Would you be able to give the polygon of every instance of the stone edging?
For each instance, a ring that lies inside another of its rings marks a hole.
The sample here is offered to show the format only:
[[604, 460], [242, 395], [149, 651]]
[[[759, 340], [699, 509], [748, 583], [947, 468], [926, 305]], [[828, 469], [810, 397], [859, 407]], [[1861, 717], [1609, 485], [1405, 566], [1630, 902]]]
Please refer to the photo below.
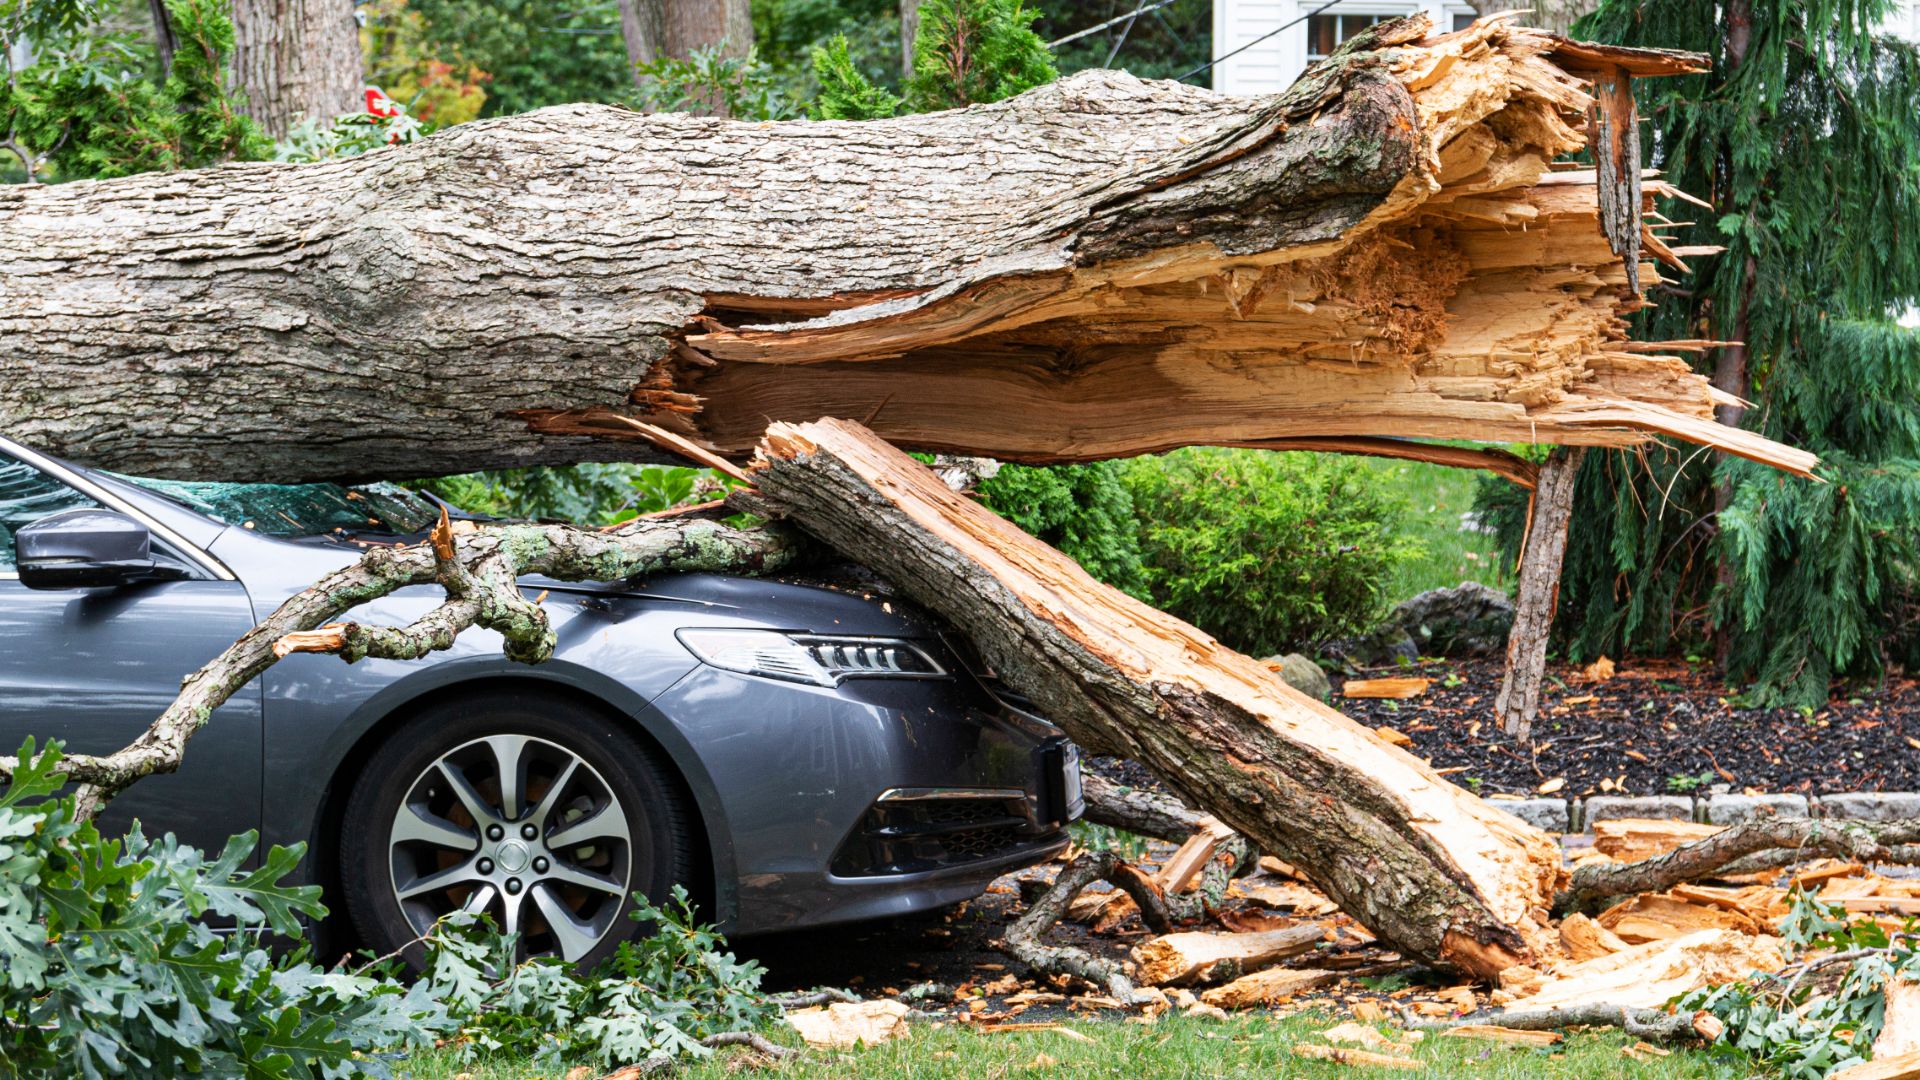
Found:
[[1593, 821], [1626, 818], [1643, 818], [1731, 825], [1766, 816], [1883, 821], [1920, 816], [1920, 792], [1851, 792], [1823, 796], [1714, 794], [1697, 798], [1689, 795], [1631, 796], [1598, 795], [1569, 800], [1543, 798], [1487, 800], [1496, 806], [1540, 828], [1561, 833], [1588, 831]]

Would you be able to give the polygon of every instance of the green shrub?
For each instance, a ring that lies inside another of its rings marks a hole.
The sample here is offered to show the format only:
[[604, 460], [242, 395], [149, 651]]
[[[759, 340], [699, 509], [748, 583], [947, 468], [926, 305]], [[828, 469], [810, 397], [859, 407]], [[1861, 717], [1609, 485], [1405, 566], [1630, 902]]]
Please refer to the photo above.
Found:
[[1123, 463], [1109, 461], [1090, 464], [1038, 467], [1007, 464], [978, 485], [977, 491], [988, 508], [1073, 558], [1095, 578], [1143, 599], [1147, 598], [1145, 570], [1142, 563], [1133, 500], [1122, 478]]
[[1364, 467], [1345, 457], [1213, 449], [1189, 449], [1128, 462], [1121, 473], [1139, 518], [1138, 537], [1152, 602], [1239, 650], [1257, 657], [1297, 649], [1367, 630], [1382, 614], [1396, 567], [1420, 555], [1420, 544], [1396, 535], [1393, 519], [1405, 509], [1379, 490]]
[[236, 835], [214, 859], [169, 837], [149, 842], [137, 829], [123, 841], [102, 836], [91, 822], [76, 820], [74, 798], [56, 796], [64, 781], [56, 745], [38, 753], [28, 739], [0, 790], [0, 1076], [246, 1076], [250, 1078], [387, 1076], [390, 1056], [443, 1044], [464, 1061], [495, 1053], [534, 1058], [544, 1064], [593, 1061], [603, 1066], [708, 1055], [705, 1036], [761, 1026], [778, 1013], [759, 991], [760, 967], [723, 952], [724, 938], [696, 923], [684, 888], [657, 907], [636, 894], [633, 918], [654, 925], [653, 935], [622, 945], [609, 963], [590, 975], [550, 958], [514, 962], [514, 938], [463, 912], [442, 920], [422, 939], [427, 975], [408, 983], [394, 958], [326, 969], [312, 962], [305, 948], [271, 949], [270, 939], [298, 939], [301, 918], [325, 918], [318, 886], [286, 884], [303, 847], [275, 847], [249, 869], [257, 834]]

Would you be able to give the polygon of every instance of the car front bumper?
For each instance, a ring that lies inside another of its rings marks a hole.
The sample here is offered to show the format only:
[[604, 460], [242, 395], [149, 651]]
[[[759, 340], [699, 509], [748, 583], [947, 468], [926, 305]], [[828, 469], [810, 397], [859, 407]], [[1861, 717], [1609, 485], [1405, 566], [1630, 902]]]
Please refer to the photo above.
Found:
[[832, 688], [781, 682], [702, 666], [652, 703], [683, 735], [702, 765], [706, 822], [715, 850], [717, 917], [729, 933], [752, 934], [901, 915], [943, 907], [977, 895], [998, 875], [1054, 857], [1067, 845], [1066, 825], [1080, 814], [1077, 749], [1051, 724], [997, 699], [964, 673], [949, 680], [854, 679]]

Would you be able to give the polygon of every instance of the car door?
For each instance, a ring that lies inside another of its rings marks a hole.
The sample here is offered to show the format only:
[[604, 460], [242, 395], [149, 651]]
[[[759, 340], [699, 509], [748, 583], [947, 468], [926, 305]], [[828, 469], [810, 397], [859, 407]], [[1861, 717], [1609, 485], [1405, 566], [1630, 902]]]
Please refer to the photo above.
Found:
[[[59, 738], [70, 752], [104, 753], [120, 749], [146, 728], [174, 699], [183, 677], [203, 665], [252, 627], [252, 611], [244, 586], [204, 557], [193, 557], [156, 534], [153, 548], [191, 568], [187, 580], [142, 583], [115, 588], [41, 590], [22, 586], [15, 569], [14, 531], [59, 510], [102, 505], [143, 516], [79, 474], [0, 448], [0, 754], [13, 755], [29, 734], [41, 744]], [[110, 805], [101, 822], [103, 830], [122, 831], [137, 818], [151, 837], [170, 831], [196, 846], [218, 849], [230, 834], [259, 826], [261, 801], [262, 710], [257, 682], [237, 692], [190, 742], [180, 772], [140, 779]]]

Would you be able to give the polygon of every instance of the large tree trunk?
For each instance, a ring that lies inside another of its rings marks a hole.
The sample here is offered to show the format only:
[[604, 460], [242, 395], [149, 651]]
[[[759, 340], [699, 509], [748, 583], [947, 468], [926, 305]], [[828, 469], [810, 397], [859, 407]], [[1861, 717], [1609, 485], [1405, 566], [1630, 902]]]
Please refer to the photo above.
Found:
[[[749, 0], [617, 0], [628, 61], [635, 67], [665, 58], [687, 59], [697, 49], [719, 48], [725, 56], [744, 56], [754, 43]], [[642, 77], [635, 71], [636, 81]]]
[[414, 144], [320, 165], [259, 165], [0, 191], [0, 324], [10, 344], [0, 391], [0, 430], [43, 449], [124, 471], [173, 476], [270, 480], [406, 475], [658, 454], [650, 444], [610, 445], [641, 419], [724, 455], [747, 454], [770, 419], [858, 418], [899, 446], [1037, 462], [1107, 458], [1192, 444], [1271, 445], [1279, 438], [1425, 437], [1624, 445], [1661, 431], [1805, 471], [1812, 457], [1712, 423], [1713, 390], [1681, 360], [1627, 340], [1622, 316], [1642, 302], [1599, 226], [1594, 174], [1548, 170], [1548, 159], [1581, 146], [1591, 98], [1570, 69], [1657, 73], [1692, 69], [1698, 59], [1576, 45], [1497, 22], [1418, 43], [1425, 20], [1387, 24], [1277, 98], [1246, 99], [1090, 71], [995, 105], [867, 123], [743, 123], [579, 105], [460, 126]]
[[246, 110], [276, 139], [284, 137], [293, 125], [304, 118], [325, 125], [338, 114], [357, 111], [364, 83], [358, 31], [351, 0], [234, 0], [232, 12], [235, 34], [232, 62], [236, 85], [246, 94]]
[[1273, 672], [1188, 625], [1094, 580], [1070, 559], [948, 488], [902, 453], [850, 421], [770, 428], [749, 507], [785, 514], [828, 545], [870, 566], [965, 633], [997, 674], [1030, 696], [1085, 749], [1134, 758], [1261, 848], [1293, 863], [1357, 920], [1407, 954], [1489, 977], [1548, 948], [1541, 927], [1559, 875], [1559, 849], [1546, 835], [1443, 780], [1418, 759], [1288, 686]]

